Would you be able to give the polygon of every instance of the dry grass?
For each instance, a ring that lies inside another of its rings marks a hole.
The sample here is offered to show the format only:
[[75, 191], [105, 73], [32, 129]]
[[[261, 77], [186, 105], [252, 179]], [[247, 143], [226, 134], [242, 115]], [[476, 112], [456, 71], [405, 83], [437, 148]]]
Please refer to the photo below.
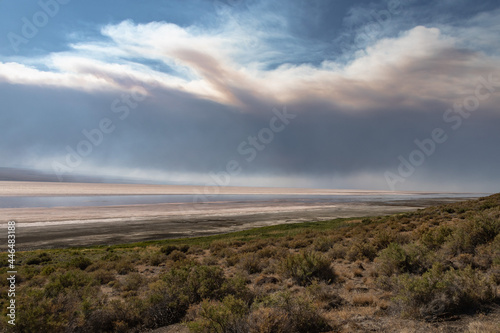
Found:
[[365, 293], [363, 294], [356, 294], [352, 296], [352, 304], [355, 306], [376, 306], [377, 304], [377, 298], [371, 293]]

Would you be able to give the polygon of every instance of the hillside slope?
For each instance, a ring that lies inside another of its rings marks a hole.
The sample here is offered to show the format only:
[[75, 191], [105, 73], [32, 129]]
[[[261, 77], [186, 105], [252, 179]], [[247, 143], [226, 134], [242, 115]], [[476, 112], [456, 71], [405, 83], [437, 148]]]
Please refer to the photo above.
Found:
[[498, 332], [500, 325], [499, 295], [500, 273], [500, 193], [486, 198], [423, 209], [414, 212], [390, 216], [274, 226], [218, 236], [102, 247], [25, 252], [18, 254], [17, 307], [16, 327], [12, 328], [6, 323], [7, 289], [7, 261], [3, 257], [0, 268], [2, 321], [2, 331], [29, 332], [140, 332], [184, 322], [184, 329], [194, 332], [436, 332]]

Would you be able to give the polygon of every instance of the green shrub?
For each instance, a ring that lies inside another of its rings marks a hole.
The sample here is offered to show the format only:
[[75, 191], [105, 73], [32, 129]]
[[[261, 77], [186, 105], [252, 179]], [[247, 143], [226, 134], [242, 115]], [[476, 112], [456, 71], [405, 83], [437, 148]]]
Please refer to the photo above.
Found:
[[122, 285], [123, 290], [126, 291], [134, 291], [138, 290], [141, 286], [143, 282], [143, 278], [142, 278], [141, 274], [140, 274], [136, 272], [132, 272], [126, 276]]
[[68, 265], [69, 267], [73, 267], [78, 268], [81, 270], [85, 270], [86, 268], [92, 264], [92, 262], [89, 258], [82, 256], [78, 256], [72, 259], [71, 259]]
[[313, 246], [314, 250], [322, 252], [326, 252], [332, 248], [335, 243], [332, 237], [319, 237], [313, 241]]
[[173, 250], [168, 256], [168, 258], [174, 261], [178, 261], [186, 259], [187, 257], [185, 253], [178, 250]]
[[441, 265], [434, 265], [432, 269], [420, 276], [402, 275], [396, 279], [397, 296], [396, 300], [404, 314], [415, 317], [423, 317], [427, 319], [434, 319], [467, 312], [479, 309], [482, 306], [492, 302], [495, 298], [494, 291], [494, 287], [484, 274], [469, 267], [463, 270], [452, 270], [445, 271]]
[[396, 233], [390, 231], [382, 230], [377, 233], [374, 238], [373, 245], [377, 250], [381, 250], [386, 248], [387, 247], [396, 240]]
[[178, 294], [172, 294], [169, 287], [166, 282], [160, 280], [150, 285], [149, 291], [143, 313], [144, 323], [146, 328], [156, 328], [166, 326], [180, 322], [185, 315], [188, 308], [188, 300], [180, 295]]
[[87, 273], [83, 272], [79, 270], [71, 270], [66, 272], [53, 275], [50, 277], [49, 282], [44, 288], [45, 296], [53, 298], [66, 289], [71, 289], [76, 290], [82, 293], [85, 291], [85, 287], [95, 286], [95, 280]]
[[220, 267], [210, 266], [195, 266], [190, 265], [179, 268], [172, 269], [164, 275], [162, 279], [171, 287], [171, 293], [175, 293], [177, 292], [187, 297], [190, 303], [196, 303], [206, 298], [219, 299], [223, 296], [224, 292], [222, 288], [226, 280], [223, 271]]
[[[276, 309], [270, 313], [271, 317], [264, 319], [262, 324], [259, 325], [261, 329], [263, 324], [269, 323], [277, 329], [277, 332], [286, 330], [286, 332], [294, 333], [309, 332], [328, 332], [333, 328], [329, 326], [327, 321], [322, 315], [311, 299], [303, 296], [292, 295], [288, 292], [279, 292], [266, 297], [254, 305], [255, 308], [265, 308]], [[278, 318], [282, 318], [283, 322], [281, 324], [276, 322]], [[256, 332], [266, 332], [265, 330], [256, 330]], [[276, 332], [269, 330], [268, 332]]]
[[249, 311], [248, 305], [242, 300], [238, 299], [231, 295], [227, 295], [221, 302], [207, 300], [203, 301], [197, 314], [197, 319], [188, 323], [188, 326], [192, 332], [215, 332], [219, 333], [234, 332], [244, 332], [248, 331], [248, 324], [246, 318]]
[[106, 270], [101, 269], [94, 271], [92, 274], [93, 277], [99, 284], [104, 285], [102, 284], [107, 284], [110, 282], [115, 280], [114, 274], [111, 272]]
[[34, 290], [33, 289], [19, 294], [16, 304], [18, 307], [16, 313], [16, 325], [13, 331], [20, 332], [54, 332], [52, 333], [66, 332], [76, 326], [78, 318], [78, 306], [80, 300], [75, 291], [71, 291], [48, 297], [45, 294], [43, 290], [38, 289]]
[[457, 255], [463, 253], [469, 253], [473, 254], [477, 246], [491, 242], [500, 232], [500, 218], [497, 216], [490, 216], [483, 214], [483, 215], [466, 221], [455, 230], [445, 245], [452, 255]]
[[349, 249], [346, 254], [346, 259], [352, 262], [358, 260], [362, 260], [366, 258], [372, 260], [377, 256], [377, 252], [374, 246], [370, 243], [366, 242], [366, 240], [358, 240], [353, 243]]
[[167, 257], [164, 253], [156, 253], [156, 252], [148, 255], [147, 258], [148, 263], [153, 266], [158, 266], [166, 261]]
[[260, 273], [262, 270], [264, 265], [263, 260], [259, 258], [259, 256], [253, 253], [249, 253], [240, 258], [239, 263], [239, 267], [250, 274]]
[[294, 328], [292, 326], [290, 318], [288, 313], [284, 310], [279, 308], [267, 307], [262, 307], [255, 310], [250, 314], [248, 319], [249, 329], [249, 333], [289, 333], [293, 332]]
[[44, 252], [41, 253], [34, 257], [28, 258], [26, 262], [27, 265], [36, 265], [47, 262], [51, 261], [52, 259], [48, 253]]
[[103, 306], [94, 307], [86, 310], [85, 323], [82, 332], [94, 332], [98, 333], [103, 332], [129, 332], [133, 329], [142, 325], [144, 318], [144, 303], [140, 299], [133, 297], [127, 299], [127, 301], [117, 300], [113, 300]]
[[110, 262], [118, 261], [122, 258], [112, 250], [109, 251], [107, 251], [107, 252], [103, 257], [102, 255], [102, 260], [105, 261], [112, 261]]
[[421, 240], [422, 244], [433, 250], [441, 247], [452, 233], [452, 228], [445, 226], [440, 226], [427, 232], [422, 235]]
[[379, 255], [376, 259], [377, 265], [377, 273], [381, 275], [387, 276], [391, 276], [394, 274], [398, 274], [407, 271], [408, 262], [406, 253], [400, 245], [395, 243], [391, 243], [388, 247], [381, 251]]
[[168, 256], [169, 255], [174, 251], [177, 250], [179, 250], [177, 246], [171, 245], [166, 245], [160, 248], [160, 252]]
[[332, 247], [328, 252], [328, 256], [332, 259], [343, 259], [346, 257], [347, 251], [347, 247], [340, 243], [335, 243]]
[[396, 243], [391, 243], [387, 248], [381, 251], [376, 259], [377, 267], [377, 273], [384, 276], [392, 276], [393, 274], [412, 273], [421, 274], [430, 268], [433, 261], [432, 257], [429, 253], [428, 249], [422, 246], [411, 244], [403, 246]]
[[136, 270], [135, 266], [132, 262], [123, 259], [121, 260], [115, 264], [115, 268], [118, 274], [121, 275], [125, 275], [131, 272], [137, 271]]
[[215, 254], [219, 253], [222, 250], [228, 248], [229, 244], [227, 242], [223, 241], [214, 241], [210, 244], [209, 248], [212, 253]]
[[333, 282], [336, 276], [329, 260], [319, 252], [304, 251], [297, 254], [291, 254], [282, 261], [282, 268], [285, 275], [292, 278], [300, 285], [305, 286], [311, 283], [316, 279], [325, 281], [329, 283]]
[[188, 253], [190, 249], [190, 246], [186, 244], [182, 245], [179, 246], [179, 251], [183, 252], [184, 253]]
[[45, 266], [41, 271], [41, 274], [47, 276], [49, 276], [56, 271], [55, 267], [51, 265], [47, 265], [49, 266]]

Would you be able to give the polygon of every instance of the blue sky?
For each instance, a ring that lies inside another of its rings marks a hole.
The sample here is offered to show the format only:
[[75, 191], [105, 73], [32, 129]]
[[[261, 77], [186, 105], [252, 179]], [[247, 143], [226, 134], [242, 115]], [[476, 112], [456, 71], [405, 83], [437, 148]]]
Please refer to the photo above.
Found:
[[414, 0], [360, 1], [292, 0], [286, 1], [239, 0], [131, 1], [101, 1], [55, 0], [24, 2], [0, 1], [0, 131], [0, 167], [39, 169], [55, 174], [61, 179], [72, 174], [94, 174], [141, 178], [155, 181], [206, 184], [385, 189], [390, 190], [450, 190], [495, 192], [499, 176], [499, 62], [500, 4], [496, 1], [418, 1]]

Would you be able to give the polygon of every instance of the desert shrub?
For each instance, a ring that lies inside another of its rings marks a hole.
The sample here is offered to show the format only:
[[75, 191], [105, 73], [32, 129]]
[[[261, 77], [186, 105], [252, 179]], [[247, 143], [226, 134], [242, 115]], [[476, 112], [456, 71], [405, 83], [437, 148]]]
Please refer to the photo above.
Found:
[[209, 249], [213, 254], [216, 254], [223, 249], [228, 248], [229, 244], [227, 242], [223, 241], [214, 241], [210, 244]]
[[[254, 307], [257, 308], [266, 308], [277, 309], [274, 311], [274, 316], [278, 315], [279, 317], [283, 318], [283, 325], [278, 325], [278, 329], [286, 328], [288, 332], [292, 333], [311, 332], [326, 332], [331, 330], [331, 328], [328, 324], [326, 319], [322, 316], [319, 309], [314, 304], [309, 297], [293, 295], [288, 292], [279, 292], [268, 296], [264, 299], [259, 301]], [[276, 319], [269, 318], [271, 322], [276, 322]]]
[[388, 276], [406, 271], [407, 261], [407, 256], [405, 252], [402, 247], [398, 244], [392, 243], [385, 249], [381, 251], [379, 255], [376, 259], [377, 265], [377, 270], [378, 274]]
[[40, 274], [41, 270], [42, 270], [41, 267], [37, 266], [24, 266], [22, 272], [16, 276], [16, 280], [17, 282], [28, 281], [32, 279], [34, 277]]
[[314, 250], [322, 252], [326, 252], [331, 249], [334, 244], [333, 238], [329, 237], [319, 237], [313, 241], [313, 246]]
[[490, 216], [483, 214], [483, 215], [466, 221], [461, 225], [455, 229], [453, 233], [449, 238], [445, 245], [448, 250], [454, 255], [457, 255], [461, 253], [474, 253], [476, 247], [479, 245], [485, 244], [492, 241], [500, 232], [500, 220], [498, 217]]
[[269, 245], [269, 242], [266, 240], [258, 240], [254, 241], [248, 242], [242, 246], [241, 247], [239, 252], [246, 253], [254, 253], [258, 251], [263, 249]]
[[131, 272], [137, 271], [136, 270], [135, 266], [131, 261], [123, 259], [121, 260], [115, 264], [115, 268], [118, 274], [121, 275], [125, 275]]
[[248, 331], [251, 333], [286, 333], [293, 332], [293, 328], [291, 325], [291, 321], [288, 314], [285, 310], [278, 308], [262, 307], [255, 310], [249, 315], [248, 320]]
[[41, 271], [40, 274], [47, 276], [49, 276], [56, 271], [55, 267], [51, 265], [47, 265], [49, 266], [45, 266]]
[[179, 250], [179, 248], [177, 246], [173, 245], [165, 245], [160, 248], [160, 252], [168, 256], [169, 255], [174, 251]]
[[349, 249], [346, 254], [346, 259], [352, 262], [358, 260], [362, 260], [366, 258], [372, 261], [376, 257], [377, 253], [376, 249], [372, 244], [360, 239], [353, 243]]
[[39, 264], [48, 262], [52, 260], [52, 259], [48, 253], [44, 252], [41, 253], [36, 256], [32, 257], [31, 257], [26, 260], [26, 264], [29, 265], [37, 265]]
[[248, 327], [246, 317], [249, 311], [248, 305], [242, 300], [238, 299], [231, 295], [227, 295], [222, 301], [204, 300], [201, 304], [196, 314], [197, 318], [193, 321], [188, 323], [188, 326], [192, 332], [216, 332], [220, 333], [233, 332], [248, 332]]
[[373, 246], [378, 250], [380, 250], [384, 249], [396, 240], [396, 233], [384, 230], [377, 232], [375, 236], [374, 235]]
[[45, 296], [53, 298], [57, 296], [60, 293], [68, 289], [79, 290], [77, 291], [84, 292], [85, 287], [95, 286], [95, 280], [88, 274], [79, 270], [71, 270], [66, 272], [57, 274], [51, 276], [48, 283], [44, 288]]
[[280, 281], [277, 277], [273, 276], [264, 275], [260, 275], [255, 281], [255, 285], [258, 286], [260, 286], [266, 284], [276, 284], [280, 282]]
[[377, 274], [385, 276], [390, 276], [394, 274], [411, 273], [421, 274], [431, 267], [433, 259], [426, 247], [413, 244], [402, 246], [396, 243], [391, 243], [387, 248], [381, 251], [376, 259], [377, 266]]
[[336, 276], [329, 260], [325, 256], [318, 252], [304, 251], [297, 254], [291, 254], [286, 258], [282, 260], [282, 269], [285, 275], [292, 278], [300, 285], [304, 286], [310, 284], [316, 279], [325, 281], [330, 283], [333, 282]]
[[216, 266], [207, 266], [187, 265], [183, 267], [172, 269], [162, 276], [162, 280], [166, 282], [170, 289], [169, 290], [170, 294], [177, 293], [187, 298], [190, 304], [199, 302], [203, 299], [221, 299], [228, 294], [232, 294], [241, 298], [249, 294], [245, 281], [237, 277], [230, 279], [226, 279], [222, 269]]
[[344, 299], [340, 296], [329, 286], [323, 283], [314, 282], [308, 286], [306, 290], [308, 295], [310, 295], [314, 301], [316, 301], [324, 303], [324, 309], [334, 309], [340, 307], [346, 303]]
[[179, 247], [179, 251], [183, 252], [184, 253], [188, 253], [190, 249], [190, 246], [186, 244], [181, 245]]
[[405, 315], [416, 317], [423, 317], [429, 319], [437, 319], [437, 318], [471, 311], [479, 309], [483, 305], [488, 304], [494, 300], [494, 290], [492, 284], [483, 273], [476, 271], [469, 267], [463, 270], [456, 270], [452, 269], [445, 271], [441, 265], [435, 264], [432, 269], [420, 276], [413, 276], [406, 274], [400, 276], [396, 279], [397, 303]]
[[219, 264], [219, 259], [218, 261], [217, 257], [212, 256], [208, 255], [210, 256], [203, 256], [200, 261], [201, 264], [211, 266], [215, 266]]
[[117, 261], [121, 259], [121, 256], [120, 256], [114, 252], [114, 250], [110, 249], [112, 250], [107, 251], [105, 255], [102, 256], [101, 260], [109, 262], [113, 262]]
[[309, 246], [312, 242], [312, 240], [310, 239], [302, 239], [298, 238], [300, 239], [295, 239], [289, 242], [288, 245], [289, 248], [296, 249], [305, 248]]
[[92, 275], [95, 281], [96, 280], [99, 284], [104, 285], [102, 284], [107, 284], [110, 282], [115, 280], [114, 274], [111, 272], [106, 270], [100, 269], [93, 272]]
[[280, 252], [276, 247], [268, 246], [265, 247], [261, 249], [256, 253], [259, 258], [274, 258], [280, 254], [279, 252]]
[[78, 256], [72, 259], [71, 259], [68, 265], [69, 267], [73, 267], [78, 268], [81, 270], [84, 270], [92, 264], [92, 262], [89, 258], [82, 256]]
[[436, 249], [442, 246], [450, 235], [451, 235], [453, 230], [449, 227], [445, 226], [439, 226], [438, 228], [432, 229], [428, 231], [422, 235], [421, 240], [422, 244], [426, 246], [431, 249]]
[[134, 291], [138, 290], [141, 286], [143, 282], [143, 278], [142, 278], [141, 274], [140, 274], [136, 272], [129, 273], [131, 274], [126, 275], [124, 280], [122, 284], [122, 289], [125, 291]]
[[31, 289], [19, 294], [18, 297], [16, 316], [16, 325], [13, 331], [20, 332], [65, 332], [75, 327], [77, 316], [78, 305], [80, 300], [74, 291], [56, 295], [52, 297], [47, 297], [42, 289]]
[[343, 259], [346, 257], [347, 251], [347, 247], [340, 243], [335, 243], [332, 247], [328, 252], [327, 255], [332, 259]]
[[165, 254], [160, 252], [160, 253], [155, 252], [149, 254], [146, 259], [149, 264], [153, 266], [158, 266], [166, 261], [167, 257]]
[[419, 244], [408, 244], [403, 246], [403, 248], [407, 256], [407, 272], [417, 274], [421, 274], [430, 269], [434, 263], [444, 262], [444, 258], [439, 254], [433, 251], [429, 251], [429, 249]]
[[126, 302], [119, 300], [113, 300], [103, 306], [92, 308], [86, 310], [85, 321], [84, 327], [79, 331], [88, 332], [93, 332], [98, 333], [103, 332], [130, 332], [132, 328], [141, 326], [143, 322], [144, 304], [139, 298], [129, 298]]
[[199, 246], [190, 246], [186, 253], [187, 254], [191, 254], [195, 255], [199, 254], [203, 254], [204, 252], [203, 248], [202, 248]]
[[465, 333], [498, 333], [500, 330], [498, 326], [498, 323], [493, 321], [481, 321], [481, 319], [478, 320], [470, 322], [464, 332]]
[[492, 261], [492, 265], [496, 266], [500, 266], [500, 234], [498, 235], [497, 235], [490, 245], [490, 252], [492, 256], [493, 260]]
[[168, 256], [168, 258], [174, 261], [178, 261], [186, 259], [187, 257], [185, 253], [178, 250], [173, 250]]
[[250, 274], [260, 273], [262, 270], [264, 266], [264, 261], [257, 256], [256, 254], [251, 253], [244, 255], [239, 261], [239, 267]]
[[200, 266], [195, 266], [189, 273], [186, 283], [191, 295], [191, 299], [195, 302], [201, 301], [202, 299], [209, 298], [221, 298], [223, 295], [222, 286], [226, 281], [222, 269], [218, 267]]
[[156, 328], [178, 323], [185, 315], [188, 308], [188, 300], [177, 293], [172, 294], [168, 285], [163, 281], [159, 280], [152, 284], [150, 286], [143, 314], [144, 322], [146, 328]]

